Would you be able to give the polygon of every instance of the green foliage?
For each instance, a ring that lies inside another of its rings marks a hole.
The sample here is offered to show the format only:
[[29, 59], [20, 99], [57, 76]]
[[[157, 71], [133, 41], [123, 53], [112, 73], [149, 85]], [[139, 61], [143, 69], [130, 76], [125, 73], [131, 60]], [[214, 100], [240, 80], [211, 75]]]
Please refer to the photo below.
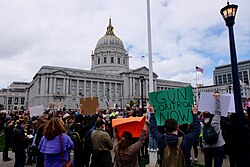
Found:
[[134, 107], [132, 106], [136, 103], [132, 100], [129, 101], [129, 106], [132, 107]]

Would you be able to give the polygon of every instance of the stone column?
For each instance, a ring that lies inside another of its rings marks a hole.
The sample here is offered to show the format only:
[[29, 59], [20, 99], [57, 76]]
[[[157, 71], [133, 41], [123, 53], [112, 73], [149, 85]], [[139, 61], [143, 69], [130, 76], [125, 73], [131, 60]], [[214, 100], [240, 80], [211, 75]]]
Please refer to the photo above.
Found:
[[105, 88], [106, 90], [105, 86], [105, 82], [103, 82], [103, 96], [106, 97], [106, 96], [105, 92], [106, 94], [105, 90], [106, 92]]
[[100, 97], [99, 92], [99, 81], [97, 81], [97, 86], [96, 90], [97, 88], [96, 93], [99, 98]]
[[86, 80], [84, 80], [84, 89], [83, 87], [84, 91], [84, 97], [86, 97]]
[[53, 92], [55, 95], [56, 91], [56, 77], [54, 77], [53, 80], [54, 84], [53, 82]]
[[76, 96], [80, 95], [79, 94], [79, 80], [77, 80], [76, 85]]
[[91, 79], [90, 84], [90, 96], [91, 98], [93, 94], [92, 90], [93, 92], [93, 81]]
[[49, 86], [48, 81], [48, 77], [46, 77], [45, 80], [45, 93], [46, 95], [48, 91], [47, 91]]
[[135, 78], [132, 78], [133, 87], [132, 96], [135, 96]]
[[132, 97], [133, 90], [132, 92], [133, 88], [132, 81], [132, 77], [130, 77], [129, 80], [129, 90], [130, 94], [129, 92], [129, 97]]
[[117, 98], [117, 83], [115, 83], [115, 87], [114, 90], [115, 88], [114, 93], [114, 97]]
[[145, 96], [148, 97], [148, 90], [149, 92], [148, 87], [148, 79], [146, 79], [145, 84], [145, 94], [146, 92]]
[[62, 93], [66, 93], [66, 92], [65, 89], [66, 91], [65, 85], [66, 87], [66, 78], [63, 78], [63, 89]]

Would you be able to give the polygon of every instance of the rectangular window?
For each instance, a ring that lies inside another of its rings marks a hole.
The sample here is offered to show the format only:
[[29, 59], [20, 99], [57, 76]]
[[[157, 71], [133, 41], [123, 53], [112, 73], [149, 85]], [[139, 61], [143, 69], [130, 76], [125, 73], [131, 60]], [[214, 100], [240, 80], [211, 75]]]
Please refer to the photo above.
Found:
[[56, 92], [57, 94], [61, 94], [62, 93], [63, 79], [58, 79], [60, 78], [56, 79]]
[[39, 78], [38, 83], [38, 94], [40, 94], [41, 90], [41, 78]]
[[243, 71], [243, 82], [247, 84], [249, 84], [247, 71]]
[[83, 92], [84, 86], [84, 81], [79, 81], [79, 95], [83, 95], [85, 93]]
[[76, 95], [77, 93], [77, 88], [76, 90], [77, 85], [77, 81], [76, 80], [72, 80], [71, 83], [71, 93], [72, 95]]
[[232, 75], [231, 74], [227, 74], [228, 79], [228, 83], [231, 84], [232, 82]]
[[118, 58], [118, 64], [120, 64], [120, 58]]
[[221, 85], [222, 85], [222, 76], [220, 74], [218, 77], [218, 84]]
[[49, 93], [50, 83], [50, 78], [48, 78], [47, 87], [47, 93]]
[[114, 63], [114, 57], [111, 57], [111, 63]]
[[12, 97], [8, 97], [8, 104], [12, 104]]
[[125, 66], [125, 59], [123, 59], [123, 63]]
[[223, 84], [227, 84], [227, 79], [225, 73], [223, 76]]
[[219, 77], [215, 76], [215, 85], [218, 85], [218, 78]]
[[21, 97], [21, 105], [23, 105], [25, 101], [25, 98], [23, 97]]
[[18, 103], [18, 97], [15, 97], [14, 100], [14, 104], [17, 105]]
[[107, 63], [107, 57], [104, 57], [104, 63]]
[[98, 58], [98, 64], [100, 64], [100, 58]]

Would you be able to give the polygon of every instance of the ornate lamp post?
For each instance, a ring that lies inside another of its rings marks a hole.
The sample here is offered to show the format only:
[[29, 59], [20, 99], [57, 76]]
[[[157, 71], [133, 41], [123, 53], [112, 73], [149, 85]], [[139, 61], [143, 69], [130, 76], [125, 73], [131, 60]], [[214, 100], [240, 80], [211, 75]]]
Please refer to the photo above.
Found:
[[233, 84], [233, 88], [235, 105], [235, 109], [237, 117], [237, 122], [235, 122], [239, 129], [238, 130], [235, 135], [240, 139], [238, 143], [233, 143], [238, 145], [237, 146], [238, 150], [239, 148], [239, 152], [237, 152], [238, 156], [236, 162], [237, 166], [245, 166], [247, 162], [246, 155], [247, 151], [246, 153], [247, 139], [246, 141], [247, 135], [245, 130], [246, 128], [245, 119], [242, 104], [241, 90], [238, 73], [237, 57], [236, 53], [235, 42], [234, 37], [233, 26], [235, 22], [235, 18], [238, 6], [233, 4], [230, 5], [228, 1], [227, 6], [226, 6], [221, 9], [220, 12], [222, 16], [225, 21], [229, 31], [229, 35], [230, 53], [232, 70]]
[[229, 2], [228, 5], [221, 9], [220, 13], [221, 13], [224, 19], [229, 30], [229, 40], [230, 48], [231, 64], [232, 68], [233, 84], [234, 97], [235, 105], [235, 109], [237, 114], [242, 121], [244, 118], [244, 116], [242, 104], [241, 91], [238, 73], [238, 69], [236, 52], [234, 36], [233, 27], [236, 13], [238, 6], [236, 5], [229, 5]]

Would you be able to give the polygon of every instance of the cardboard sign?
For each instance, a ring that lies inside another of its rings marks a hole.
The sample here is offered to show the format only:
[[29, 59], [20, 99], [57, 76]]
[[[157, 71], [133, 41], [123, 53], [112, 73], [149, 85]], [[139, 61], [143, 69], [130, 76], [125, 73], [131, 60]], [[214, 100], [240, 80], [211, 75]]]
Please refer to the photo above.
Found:
[[[207, 111], [211, 113], [212, 114], [214, 114], [216, 107], [216, 102], [215, 98], [211, 92], [201, 92], [199, 101], [198, 110], [202, 112]], [[235, 112], [235, 109], [234, 98], [233, 94], [221, 94], [220, 97], [220, 106], [221, 116], [227, 116], [228, 112]]]
[[81, 98], [80, 101], [80, 105], [81, 113], [84, 114], [89, 115], [87, 114], [91, 115], [96, 113], [96, 108], [99, 106], [98, 97], [89, 97], [87, 98]]
[[33, 116], [40, 116], [44, 111], [44, 106], [42, 105], [37, 106], [31, 107], [29, 109], [31, 118]]
[[192, 106], [194, 102], [193, 99], [193, 93], [192, 88], [193, 87], [189, 86], [187, 87], [179, 88], [160, 91], [154, 92], [149, 93], [149, 100], [155, 111], [155, 116], [157, 121], [157, 125], [162, 126], [164, 125], [165, 121], [171, 118], [175, 119], [178, 123], [178, 124], [193, 123]]
[[112, 127], [116, 127], [118, 132], [118, 136], [120, 139], [124, 131], [127, 131], [131, 133], [132, 135], [132, 137], [140, 137], [144, 124], [146, 117], [131, 117], [127, 118], [121, 118], [113, 119], [112, 122]]

